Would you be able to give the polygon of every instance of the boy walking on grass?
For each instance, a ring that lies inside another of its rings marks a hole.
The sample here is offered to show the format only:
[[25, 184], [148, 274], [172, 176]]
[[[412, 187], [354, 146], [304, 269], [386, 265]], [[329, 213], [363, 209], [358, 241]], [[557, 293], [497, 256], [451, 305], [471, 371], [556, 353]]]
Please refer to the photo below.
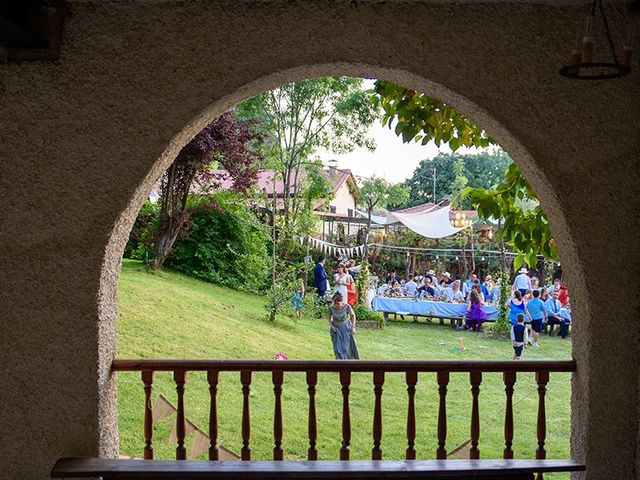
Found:
[[518, 314], [517, 319], [517, 323], [511, 327], [510, 335], [512, 343], [514, 349], [514, 353], [513, 360], [521, 360], [522, 353], [525, 345], [528, 341], [528, 336], [527, 329], [525, 325], [525, 319], [524, 314]]

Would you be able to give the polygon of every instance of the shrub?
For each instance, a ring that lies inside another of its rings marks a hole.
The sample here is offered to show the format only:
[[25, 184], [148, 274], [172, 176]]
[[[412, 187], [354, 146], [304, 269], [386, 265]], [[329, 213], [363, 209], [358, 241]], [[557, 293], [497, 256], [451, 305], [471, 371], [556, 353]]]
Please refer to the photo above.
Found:
[[233, 191], [224, 190], [213, 194], [219, 208], [204, 208], [192, 214], [190, 219], [191, 225], [185, 237], [176, 240], [171, 256], [167, 259], [166, 264], [181, 272], [194, 277], [240, 290], [262, 292], [267, 288], [269, 278], [268, 231], [259, 221], [254, 213], [249, 207], [246, 200]]
[[384, 318], [381, 312], [378, 312], [371, 310], [365, 305], [358, 303], [353, 307], [355, 315], [357, 320], [372, 321], [378, 321], [383, 322]]

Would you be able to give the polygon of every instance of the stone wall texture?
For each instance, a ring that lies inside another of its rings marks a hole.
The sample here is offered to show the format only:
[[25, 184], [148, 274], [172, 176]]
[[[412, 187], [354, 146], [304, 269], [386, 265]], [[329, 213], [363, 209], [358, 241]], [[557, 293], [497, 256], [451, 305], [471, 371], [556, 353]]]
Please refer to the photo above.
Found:
[[[584, 3], [402, 1], [95, 1], [70, 1], [59, 60], [0, 65], [0, 319], [0, 454], [4, 479], [45, 479], [58, 456], [117, 455], [115, 392], [108, 370], [116, 348], [115, 322], [116, 290], [121, 254], [136, 213], [155, 181], [181, 148], [206, 122], [241, 100], [282, 83], [320, 75], [347, 75], [383, 78], [429, 93], [455, 106], [493, 134], [527, 174], [551, 220], [576, 305], [574, 347], [578, 370], [573, 381], [573, 455], [588, 464], [588, 479], [638, 479], [638, 323], [640, 312], [638, 280], [640, 117], [640, 80], [636, 58], [633, 74], [623, 79], [593, 82], [570, 81], [557, 75], [585, 15]], [[622, 45], [625, 12], [623, 3], [607, 4], [616, 45]], [[604, 38], [599, 31], [598, 53], [604, 51]]]

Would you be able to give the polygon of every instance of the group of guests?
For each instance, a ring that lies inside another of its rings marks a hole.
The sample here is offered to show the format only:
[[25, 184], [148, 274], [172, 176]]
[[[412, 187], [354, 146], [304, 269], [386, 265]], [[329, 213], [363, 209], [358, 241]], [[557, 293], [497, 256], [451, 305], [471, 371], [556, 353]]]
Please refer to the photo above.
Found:
[[378, 285], [377, 290], [377, 295], [395, 298], [430, 298], [452, 302], [464, 303], [468, 301], [473, 291], [480, 292], [483, 304], [492, 304], [498, 300], [499, 290], [491, 275], [487, 275], [484, 282], [480, 281], [477, 275], [473, 274], [464, 282], [459, 278], [454, 280], [449, 272], [443, 272], [438, 278], [433, 270], [429, 270], [425, 275], [415, 277], [411, 273], [406, 281], [400, 280], [395, 271], [390, 272], [386, 278], [386, 282]]
[[[454, 280], [449, 272], [443, 272], [438, 278], [433, 270], [429, 270], [425, 275], [418, 277], [409, 274], [407, 281], [402, 281], [393, 269], [377, 288], [377, 295], [395, 298], [426, 298], [467, 304], [464, 329], [476, 331], [480, 331], [483, 323], [488, 319], [483, 306], [488, 305], [500, 305], [501, 301], [499, 284], [488, 274], [482, 283], [476, 274], [471, 274], [467, 280], [463, 281], [459, 278]], [[531, 333], [525, 342], [538, 346], [539, 334], [544, 324], [560, 326], [558, 335], [567, 338], [570, 321], [566, 313], [569, 299], [566, 285], [556, 278], [550, 287], [541, 287], [539, 279], [530, 275], [527, 269], [523, 268], [518, 273], [511, 288], [512, 295], [508, 300], [510, 312], [510, 323], [514, 326], [518, 324], [518, 315], [522, 313], [527, 324], [531, 324]], [[526, 308], [530, 304], [532, 308]]]
[[[529, 275], [527, 269], [523, 268], [518, 273], [511, 288], [512, 294], [508, 301], [514, 359], [520, 359], [525, 345], [539, 346], [539, 335], [544, 324], [559, 325], [558, 335], [567, 339], [570, 319], [566, 312], [569, 299], [566, 285], [556, 278], [550, 287], [541, 287], [537, 277]], [[467, 280], [452, 279], [450, 272], [443, 272], [438, 279], [433, 269], [418, 278], [410, 273], [406, 281], [401, 280], [394, 269], [386, 275], [385, 282], [381, 284], [377, 275], [371, 278], [378, 295], [391, 297], [430, 298], [467, 304], [464, 329], [480, 332], [487, 317], [484, 305], [501, 303], [499, 286], [488, 274], [482, 283], [476, 274], [471, 274]], [[358, 359], [359, 355], [354, 336], [356, 331], [356, 317], [352, 307], [357, 303], [357, 291], [354, 278], [359, 274], [354, 261], [339, 264], [333, 277], [333, 288], [324, 266], [325, 257], [320, 255], [314, 268], [314, 286], [319, 297], [324, 298], [331, 297], [328, 319], [334, 352], [336, 359]]]
[[526, 269], [521, 269], [514, 282], [512, 296], [509, 301], [509, 319], [513, 327], [517, 326], [521, 319], [523, 324], [529, 323], [531, 327], [530, 335], [527, 335], [527, 339], [517, 339], [517, 342], [523, 345], [527, 343], [537, 347], [540, 333], [544, 324], [551, 325], [559, 325], [558, 335], [564, 339], [568, 338], [568, 331], [571, 320], [567, 313], [569, 301], [567, 287], [559, 279], [555, 279], [553, 284], [547, 288], [538, 286], [532, 280], [536, 277], [530, 277]]
[[344, 301], [353, 307], [357, 302], [357, 289], [355, 283], [355, 276], [359, 273], [360, 267], [356, 265], [354, 259], [347, 262], [338, 264], [335, 274], [333, 276], [333, 288], [324, 266], [326, 258], [321, 254], [317, 259], [314, 269], [314, 286], [319, 297], [325, 298], [329, 292], [341, 294]]

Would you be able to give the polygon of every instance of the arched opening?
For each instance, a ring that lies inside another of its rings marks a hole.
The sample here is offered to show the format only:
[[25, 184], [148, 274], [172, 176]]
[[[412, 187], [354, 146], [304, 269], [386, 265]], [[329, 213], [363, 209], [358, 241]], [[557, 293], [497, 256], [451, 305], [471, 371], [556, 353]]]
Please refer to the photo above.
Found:
[[[545, 177], [535, 164], [531, 156], [527, 154], [525, 149], [507, 132], [503, 129], [501, 129], [499, 124], [494, 119], [492, 125], [496, 131], [502, 132], [498, 140], [510, 145], [512, 151], [520, 155], [516, 160], [519, 166], [526, 171], [538, 172], [537, 180], [534, 184], [538, 183], [543, 186], [548, 185], [545, 181]], [[437, 91], [444, 92], [446, 100], [444, 101], [460, 101], [465, 109], [463, 110], [468, 116], [469, 112], [473, 115], [475, 111], [476, 118], [484, 118], [482, 114], [469, 102], [460, 97], [448, 92], [441, 87], [430, 85], [425, 81], [420, 82], [416, 80], [416, 83], [409, 85], [413, 88], [420, 88], [412, 85], [421, 85], [429, 87]], [[199, 131], [198, 128], [203, 124], [205, 124], [212, 118], [208, 115], [212, 115], [214, 110], [209, 109], [205, 115], [204, 113], [204, 120], [189, 127], [187, 131], [181, 133], [180, 138], [185, 139], [185, 143], [194, 135]], [[167, 153], [165, 152], [162, 159], [158, 161], [165, 166], [173, 160], [166, 157]], [[334, 71], [331, 67], [324, 66], [319, 67], [321, 72]], [[155, 178], [148, 179], [145, 180], [146, 189], [150, 185], [148, 182], [152, 184], [156, 182]], [[252, 93], [259, 92], [261, 87], [256, 87], [255, 91], [252, 87], [246, 96], [251, 96]], [[294, 80], [299, 79], [293, 71], [292, 76], [287, 78], [289, 80]], [[566, 238], [564, 241], [564, 245], [571, 245], [571, 240]], [[553, 198], [552, 192], [546, 192], [549, 197], [547, 198]], [[395, 76], [402, 78], [406, 76], [398, 73]], [[270, 84], [269, 78], [263, 80], [266, 84]], [[176, 147], [172, 146], [173, 151], [176, 151]], [[257, 85], [262, 85], [262, 82], [257, 82]], [[556, 212], [556, 215], [561, 215], [560, 212]], [[135, 212], [135, 208], [131, 208]], [[302, 417], [299, 421], [303, 421]], [[493, 130], [490, 131], [493, 135]], [[154, 171], [157, 171], [154, 166]], [[132, 219], [127, 220], [132, 222]], [[457, 104], [455, 106], [459, 108]], [[124, 246], [122, 243], [122, 249]]]
[[[112, 456], [117, 454], [115, 395], [110, 375], [115, 349], [115, 289], [120, 255], [133, 218], [150, 185], [187, 141], [190, 128], [221, 112], [243, 98], [291, 80], [324, 74], [377, 76], [430, 93], [458, 107], [475, 122], [489, 128], [514, 159], [532, 157], [540, 168], [521, 166], [534, 185], [551, 218], [582, 322], [576, 333], [573, 352], [579, 368], [573, 379], [573, 457], [587, 464], [586, 479], [631, 478], [637, 475], [638, 441], [638, 341], [620, 323], [637, 319], [636, 258], [638, 159], [640, 152], [637, 133], [640, 87], [635, 74], [610, 82], [573, 82], [557, 76], [568, 52], [567, 32], [582, 23], [585, 5], [569, 1], [541, 6], [526, 2], [326, 2], [319, 5], [308, 2], [70, 2], [58, 61], [1, 65], [2, 155], [0, 181], [3, 209], [1, 271], [8, 286], [0, 295], [8, 333], [3, 338], [2, 361], [9, 366], [0, 372], [4, 395], [3, 450], [9, 459], [4, 472], [7, 477], [45, 478], [60, 456]], [[623, 34], [615, 28], [627, 14], [622, 3], [610, 4], [614, 39]], [[467, 96], [468, 104], [431, 88], [425, 78]], [[597, 280], [610, 275], [611, 294], [603, 295]], [[254, 86], [256, 78], [270, 81]]]

